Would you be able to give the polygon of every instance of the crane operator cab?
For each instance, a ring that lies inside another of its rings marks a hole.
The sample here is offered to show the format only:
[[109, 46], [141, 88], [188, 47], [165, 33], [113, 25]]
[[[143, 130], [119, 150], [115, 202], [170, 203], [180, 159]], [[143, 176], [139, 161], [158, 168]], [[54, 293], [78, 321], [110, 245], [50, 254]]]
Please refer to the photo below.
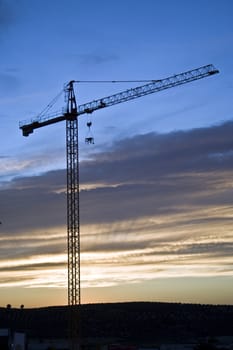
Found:
[[92, 123], [93, 122], [89, 121], [87, 122], [88, 132], [85, 139], [85, 143], [88, 144], [94, 144], [94, 138], [91, 132], [91, 128], [90, 130]]

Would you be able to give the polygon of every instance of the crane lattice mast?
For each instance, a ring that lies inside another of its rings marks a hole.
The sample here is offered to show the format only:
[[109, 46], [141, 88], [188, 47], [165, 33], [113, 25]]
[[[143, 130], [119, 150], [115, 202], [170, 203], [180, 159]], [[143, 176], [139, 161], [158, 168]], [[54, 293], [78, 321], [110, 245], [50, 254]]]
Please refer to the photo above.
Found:
[[78, 116], [91, 113], [97, 110], [135, 99], [147, 95], [187, 83], [213, 75], [219, 72], [213, 65], [207, 65], [180, 74], [174, 75], [164, 79], [152, 80], [147, 84], [133, 88], [77, 106], [74, 90], [74, 83], [78, 83], [81, 81], [70, 81], [65, 87], [66, 100], [67, 102], [66, 110], [52, 115], [42, 114], [28, 121], [24, 121], [20, 123], [20, 129], [22, 130], [23, 136], [27, 136], [32, 133], [35, 129], [62, 121], [66, 121], [66, 146], [67, 168], [67, 235], [68, 257], [68, 303], [71, 313], [69, 329], [70, 329], [71, 349], [73, 350], [77, 349], [77, 335], [80, 335], [80, 331], [76, 329], [79, 324], [76, 318], [75, 307], [81, 304], [80, 285], [80, 227], [79, 204], [79, 155], [78, 132]]

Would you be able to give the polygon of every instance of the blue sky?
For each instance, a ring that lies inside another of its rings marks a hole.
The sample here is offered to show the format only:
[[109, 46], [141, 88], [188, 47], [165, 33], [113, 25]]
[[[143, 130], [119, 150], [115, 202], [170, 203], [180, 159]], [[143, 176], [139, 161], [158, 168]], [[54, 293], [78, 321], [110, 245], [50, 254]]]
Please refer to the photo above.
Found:
[[[66, 273], [65, 140], [65, 127], [63, 123], [37, 130], [27, 138], [23, 138], [18, 127], [19, 121], [36, 117], [63, 88], [69, 80], [121, 80], [160, 79], [211, 63], [220, 70], [220, 74], [189, 84], [98, 111], [91, 116], [94, 146], [85, 145], [88, 117], [80, 116], [80, 147], [82, 286], [82, 302], [144, 300], [213, 303], [233, 303], [231, 292], [233, 286], [232, 263], [232, 155], [233, 147], [232, 136], [233, 46], [232, 1], [182, 0], [111, 1], [39, 0], [0, 0], [0, 42], [1, 48], [0, 71], [0, 141], [0, 218], [2, 222], [0, 229], [0, 283], [1, 289], [0, 304], [34, 306], [41, 305], [66, 304]], [[134, 86], [129, 84], [78, 84], [75, 91], [78, 103], [82, 104]], [[58, 103], [58, 109], [66, 104], [62, 96]]]

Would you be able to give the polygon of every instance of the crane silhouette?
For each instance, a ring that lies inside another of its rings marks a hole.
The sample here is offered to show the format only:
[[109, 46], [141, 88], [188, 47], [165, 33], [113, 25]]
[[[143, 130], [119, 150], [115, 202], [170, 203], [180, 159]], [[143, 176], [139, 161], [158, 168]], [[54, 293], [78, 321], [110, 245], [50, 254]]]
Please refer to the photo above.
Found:
[[[157, 80], [141, 81], [147, 83], [143, 85], [125, 90], [121, 92], [77, 106], [74, 88], [74, 84], [82, 82], [77, 80], [73, 80], [66, 84], [64, 89], [66, 100], [66, 105], [65, 110], [55, 114], [48, 114], [48, 110], [53, 104], [53, 102], [49, 104], [45, 110], [38, 116], [28, 121], [20, 122], [20, 129], [22, 130], [23, 136], [27, 136], [32, 133], [36, 129], [63, 121], [66, 121], [66, 154], [67, 176], [67, 239], [68, 261], [68, 304], [70, 312], [69, 335], [71, 349], [74, 350], [78, 348], [78, 342], [80, 343], [81, 336], [80, 331], [80, 308], [76, 308], [81, 304], [80, 271], [80, 219], [79, 210], [80, 206], [79, 199], [79, 151], [78, 128], [78, 118], [83, 114], [90, 114], [95, 111], [157, 92], [197, 80], [213, 75], [220, 72], [214, 66], [210, 64], [162, 79]], [[93, 143], [92, 137], [86, 139], [86, 143]], [[83, 82], [97, 82], [95, 81], [81, 81]], [[119, 81], [108, 81], [114, 83]], [[89, 123], [88, 127], [92, 126]]]

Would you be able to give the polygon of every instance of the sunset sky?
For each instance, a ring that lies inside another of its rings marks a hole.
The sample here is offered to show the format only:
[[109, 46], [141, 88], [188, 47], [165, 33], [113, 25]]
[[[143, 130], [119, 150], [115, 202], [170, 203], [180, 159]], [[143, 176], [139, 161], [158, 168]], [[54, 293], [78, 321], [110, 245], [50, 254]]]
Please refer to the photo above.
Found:
[[[18, 308], [22, 303], [27, 307], [51, 305], [67, 304], [66, 197], [65, 126], [63, 122], [37, 130], [26, 139], [19, 130], [19, 122], [35, 117], [62, 91], [64, 84], [72, 80], [127, 80], [160, 79], [211, 63], [220, 71], [218, 75], [98, 111], [91, 116], [94, 145], [85, 145], [90, 116], [80, 116], [79, 127], [80, 148], [81, 254], [81, 303], [128, 301], [156, 301], [233, 304], [233, 105], [232, 101], [233, 87], [233, 2], [229, 0], [117, 0], [0, 0], [0, 122], [0, 273], [0, 307], [9, 304]], [[76, 98], [80, 104], [104, 97], [140, 84], [80, 84], [75, 85]], [[57, 108], [65, 107], [64, 97], [62, 93]]]

